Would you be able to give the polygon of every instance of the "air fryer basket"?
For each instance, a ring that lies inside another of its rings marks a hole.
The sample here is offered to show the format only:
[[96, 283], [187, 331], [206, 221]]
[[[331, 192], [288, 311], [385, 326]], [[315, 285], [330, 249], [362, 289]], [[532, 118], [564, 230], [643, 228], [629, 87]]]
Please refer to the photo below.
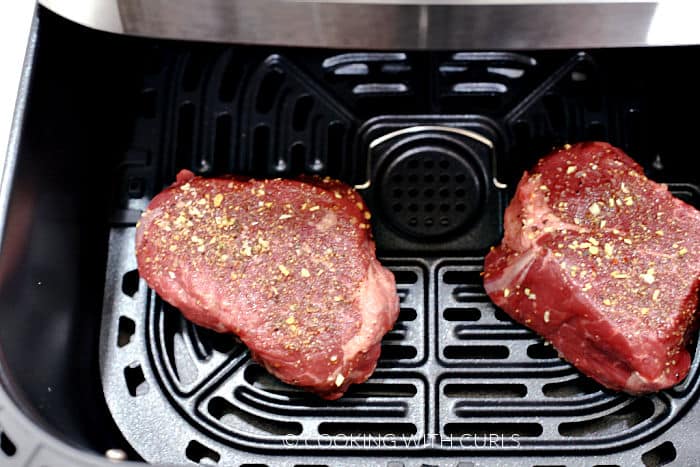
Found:
[[[17, 465], [60, 465], [56, 437], [83, 450], [163, 463], [222, 465], [461, 465], [688, 465], [699, 457], [698, 360], [682, 385], [652, 396], [636, 397], [606, 391], [558, 358], [550, 346], [495, 307], [484, 293], [480, 276], [484, 254], [502, 235], [502, 215], [521, 173], [555, 145], [589, 139], [604, 139], [623, 148], [679, 197], [700, 207], [700, 163], [693, 142], [698, 117], [686, 112], [700, 105], [700, 93], [690, 68], [700, 48], [501, 52], [495, 51], [375, 52], [233, 46], [135, 39], [93, 32], [41, 11], [35, 34], [36, 46], [20, 142], [4, 178], [3, 191], [8, 198], [0, 276], [0, 377], [10, 399], [0, 392], [0, 464]], [[357, 185], [372, 211], [379, 256], [396, 276], [402, 312], [395, 329], [386, 336], [378, 369], [367, 383], [355, 386], [340, 401], [328, 402], [277, 381], [250, 359], [245, 347], [232, 338], [193, 326], [138, 279], [134, 254], [134, 226], [146, 204], [184, 167], [206, 176], [232, 172], [264, 177], [293, 177], [301, 173], [329, 175]], [[19, 407], [34, 425], [22, 424], [5, 406]]]

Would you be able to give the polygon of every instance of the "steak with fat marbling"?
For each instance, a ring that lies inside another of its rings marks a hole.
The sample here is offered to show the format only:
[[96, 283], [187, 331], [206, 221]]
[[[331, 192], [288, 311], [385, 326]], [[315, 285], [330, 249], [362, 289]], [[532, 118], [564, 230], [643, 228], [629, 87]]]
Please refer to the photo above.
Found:
[[565, 359], [606, 387], [635, 394], [655, 391], [673, 386], [684, 378], [689, 370], [690, 358], [686, 345], [689, 332], [693, 329], [700, 285], [700, 212], [670, 194], [666, 187], [647, 179], [640, 166], [620, 150], [605, 143], [594, 142], [567, 146], [540, 160], [530, 173], [525, 173], [505, 214], [505, 235], [501, 244], [486, 256], [484, 282], [486, 291], [494, 302], [516, 320], [535, 330], [551, 343]]

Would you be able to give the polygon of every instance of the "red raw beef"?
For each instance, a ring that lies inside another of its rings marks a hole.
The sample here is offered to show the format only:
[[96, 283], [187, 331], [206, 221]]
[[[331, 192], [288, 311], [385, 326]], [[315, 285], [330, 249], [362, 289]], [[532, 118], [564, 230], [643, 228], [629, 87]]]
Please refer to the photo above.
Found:
[[523, 175], [513, 199], [505, 214], [505, 235], [501, 244], [486, 256], [484, 281], [486, 290], [492, 300], [513, 318], [534, 330], [552, 343], [562, 356], [584, 373], [609, 388], [635, 394], [657, 391], [675, 385], [687, 375], [691, 358], [686, 348], [688, 334], [693, 330], [700, 286], [700, 212], [670, 194], [666, 187], [645, 177], [640, 166], [620, 150], [606, 143], [594, 142], [567, 146], [540, 160], [530, 172]]
[[373, 372], [380, 354], [380, 340], [395, 324], [399, 309], [394, 277], [375, 257], [375, 246], [370, 233], [370, 214], [359, 195], [351, 188], [335, 180], [311, 178], [304, 180], [256, 180], [237, 177], [201, 178], [183, 170], [178, 175], [177, 182], [156, 196], [145, 211], [137, 228], [136, 251], [140, 274], [157, 293], [195, 323], [218, 331], [235, 333], [250, 349], [253, 357], [281, 380], [308, 389], [327, 399], [339, 399], [351, 384], [365, 381]]

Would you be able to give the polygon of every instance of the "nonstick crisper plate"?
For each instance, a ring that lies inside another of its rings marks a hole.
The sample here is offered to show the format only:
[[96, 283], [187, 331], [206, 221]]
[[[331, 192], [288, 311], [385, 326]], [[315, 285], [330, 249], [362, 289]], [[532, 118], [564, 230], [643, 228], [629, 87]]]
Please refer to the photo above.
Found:
[[[624, 147], [658, 179], [664, 174], [640, 148], [645, 106], [636, 96], [608, 98], [604, 68], [592, 55], [564, 53], [529, 56], [507, 53], [364, 53], [335, 55], [317, 51], [286, 51], [283, 56], [261, 48], [181, 47], [154, 50], [154, 66], [144, 77], [142, 114], [134, 127], [133, 146], [125, 155], [111, 231], [100, 350], [103, 391], [114, 419], [131, 446], [149, 462], [231, 465], [523, 465], [665, 465], [688, 440], [677, 425], [697, 398], [698, 360], [681, 386], [643, 398], [606, 391], [560, 359], [549, 345], [494, 306], [483, 291], [481, 275], [484, 253], [501, 235], [502, 213], [520, 173], [552, 144], [589, 137], [605, 138]], [[300, 172], [328, 174], [359, 185], [372, 210], [380, 260], [395, 273], [402, 310], [396, 327], [385, 337], [378, 369], [366, 384], [354, 386], [341, 400], [329, 402], [278, 381], [250, 359], [246, 348], [231, 336], [217, 334], [190, 324], [138, 278], [134, 249], [135, 221], [150, 199], [185, 166], [203, 175], [234, 172], [265, 176], [294, 176]], [[668, 184], [674, 193], [697, 207], [700, 203], [697, 175]], [[396, 129], [423, 128], [391, 139]], [[459, 136], [438, 127], [467, 129]], [[470, 113], [454, 112], [458, 104]]]

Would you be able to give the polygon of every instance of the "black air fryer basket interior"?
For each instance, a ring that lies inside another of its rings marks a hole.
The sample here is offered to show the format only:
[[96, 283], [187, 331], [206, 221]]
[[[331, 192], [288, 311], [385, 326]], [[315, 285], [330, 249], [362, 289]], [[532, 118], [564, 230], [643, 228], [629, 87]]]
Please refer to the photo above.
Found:
[[[607, 391], [580, 375], [535, 334], [514, 323], [488, 300], [481, 284], [482, 256], [502, 235], [502, 213], [523, 170], [556, 145], [590, 139], [610, 140], [641, 163], [651, 178], [668, 184], [676, 196], [700, 207], [700, 160], [696, 147], [700, 90], [692, 70], [700, 51], [698, 47], [504, 52], [500, 51], [368, 52], [200, 44], [129, 38], [87, 30], [40, 10], [34, 38], [18, 146], [12, 148], [1, 188], [6, 201], [0, 275], [0, 465], [96, 465], [124, 452], [131, 460], [189, 464], [317, 466], [384, 465], [394, 467], [421, 465], [690, 465], [699, 458], [698, 361], [683, 384], [659, 394], [637, 398]], [[182, 167], [203, 175], [240, 173], [263, 177], [292, 177], [302, 173], [329, 175], [359, 186], [372, 211], [379, 257], [395, 274], [402, 306], [398, 324], [385, 338], [379, 367], [368, 383], [354, 387], [340, 401], [328, 402], [278, 382], [250, 360], [246, 349], [229, 336], [215, 334], [189, 323], [139, 281], [133, 250], [135, 223], [152, 196], [171, 182]], [[66, 444], [94, 455], [68, 458]]]

